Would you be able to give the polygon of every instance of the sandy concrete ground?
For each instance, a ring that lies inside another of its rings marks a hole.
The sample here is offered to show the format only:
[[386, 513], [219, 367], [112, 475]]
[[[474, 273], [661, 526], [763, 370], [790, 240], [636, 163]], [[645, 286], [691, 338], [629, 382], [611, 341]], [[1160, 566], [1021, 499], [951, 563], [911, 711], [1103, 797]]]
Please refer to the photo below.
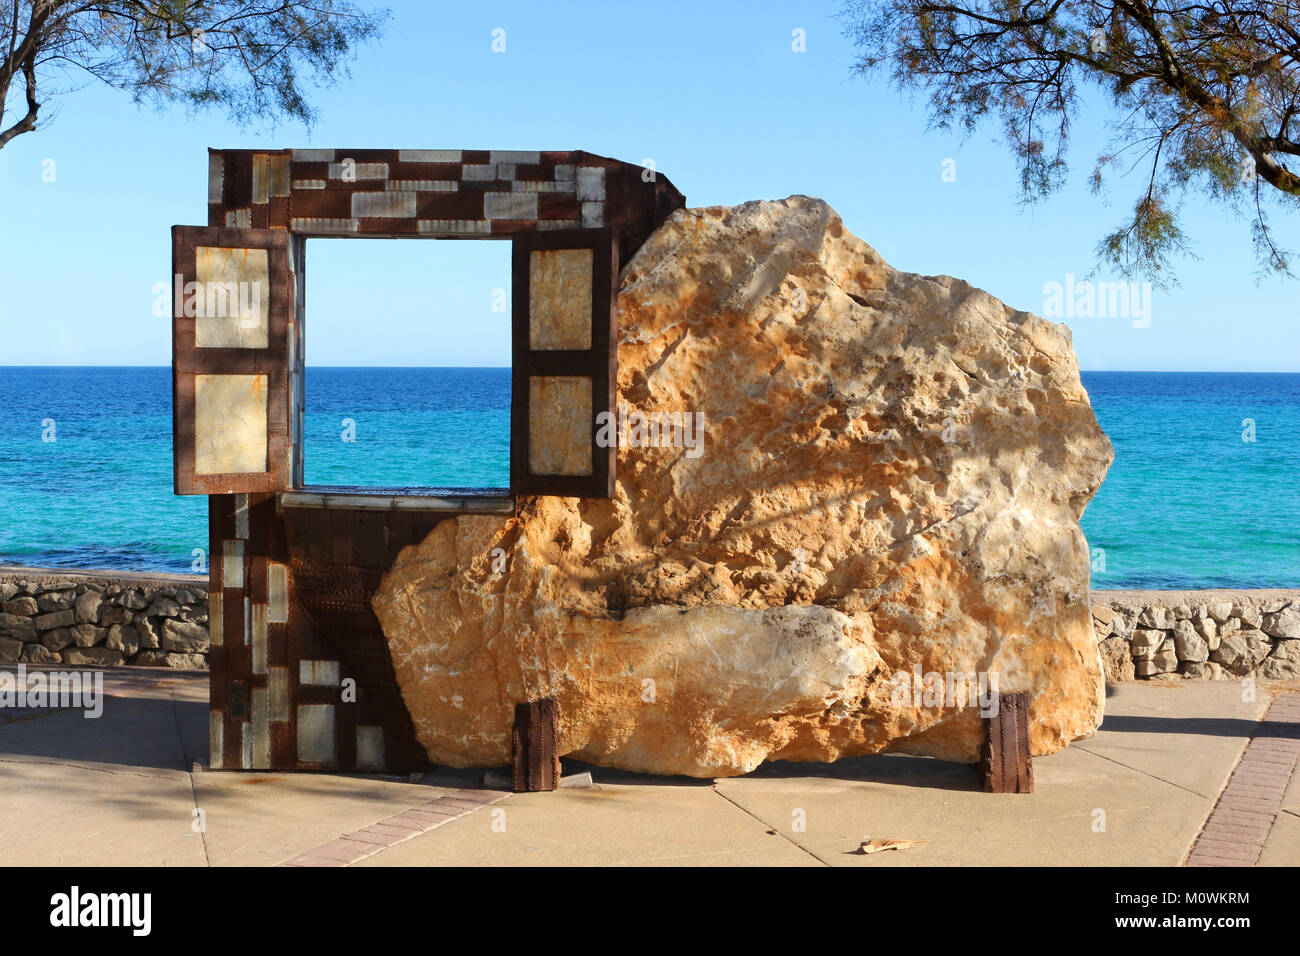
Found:
[[[1035, 763], [1036, 792], [1028, 796], [980, 793], [970, 768], [906, 755], [856, 758], [829, 765], [771, 764], [750, 775], [716, 782], [642, 776], [594, 769], [594, 788], [510, 796], [377, 853], [356, 865], [673, 865], [920, 866], [977, 864], [1178, 865], [1201, 827], [1269, 700], [1268, 684], [1254, 701], [1243, 701], [1237, 682], [1128, 683], [1111, 688], [1106, 721], [1097, 736]], [[272, 865], [385, 818], [481, 781], [481, 772], [434, 770], [421, 780], [329, 774], [227, 773], [192, 769], [206, 758], [206, 674], [132, 668], [107, 672], [104, 717], [86, 720], [79, 712], [0, 712], [0, 865]], [[1300, 865], [1300, 783], [1294, 778], [1260, 859], [1262, 865]], [[864, 855], [855, 852], [865, 838], [925, 840], [907, 849]]]

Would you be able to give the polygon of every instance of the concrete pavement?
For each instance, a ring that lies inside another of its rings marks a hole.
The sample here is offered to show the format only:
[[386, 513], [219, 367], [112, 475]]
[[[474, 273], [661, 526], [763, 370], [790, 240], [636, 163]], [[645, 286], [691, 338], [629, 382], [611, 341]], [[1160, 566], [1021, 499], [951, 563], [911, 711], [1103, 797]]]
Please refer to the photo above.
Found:
[[[303, 858], [351, 833], [401, 833], [390, 847], [381, 840], [353, 865], [791, 865], [795, 866], [1110, 865], [1179, 865], [1196, 838], [1276, 688], [1262, 683], [1256, 701], [1243, 701], [1238, 682], [1131, 683], [1112, 686], [1105, 725], [1095, 738], [1035, 762], [1036, 792], [1029, 795], [985, 795], [968, 767], [897, 755], [848, 759], [832, 765], [770, 764], [745, 777], [711, 781], [641, 776], [566, 764], [566, 770], [593, 769], [594, 788], [474, 800], [483, 773], [435, 769], [417, 783], [391, 777], [193, 771], [207, 756], [207, 674], [138, 669], [106, 671], [104, 716], [92, 721], [77, 711], [0, 712], [0, 865], [272, 865]], [[1300, 865], [1300, 774], [1294, 774], [1259, 859], [1260, 865]], [[855, 851], [867, 838], [923, 841], [908, 848], [865, 855]], [[406, 821], [406, 831], [383, 825], [388, 820]]]

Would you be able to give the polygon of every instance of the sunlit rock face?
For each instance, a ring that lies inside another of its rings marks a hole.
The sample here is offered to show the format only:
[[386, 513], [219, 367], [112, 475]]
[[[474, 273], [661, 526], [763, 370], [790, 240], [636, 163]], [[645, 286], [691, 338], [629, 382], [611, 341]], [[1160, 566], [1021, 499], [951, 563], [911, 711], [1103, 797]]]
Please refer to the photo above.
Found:
[[719, 777], [747, 772], [766, 759], [818, 760], [893, 750], [967, 762], [978, 758], [981, 722], [963, 681], [992, 673], [999, 690], [1031, 693], [1033, 752], [1046, 755], [1092, 733], [1102, 717], [1102, 671], [1088, 603], [1089, 555], [1077, 521], [1113, 458], [1081, 383], [1068, 329], [1011, 308], [960, 280], [896, 272], [819, 200], [799, 196], [783, 201], [677, 211], [623, 270], [620, 298], [618, 400], [630, 412], [692, 413], [703, 432], [652, 448], [631, 413], [613, 500], [521, 498], [517, 516], [451, 518], [398, 557], [373, 598], [417, 734], [434, 762], [458, 767], [507, 764], [514, 702], [553, 695], [559, 701], [561, 752], [600, 765], [666, 774]]

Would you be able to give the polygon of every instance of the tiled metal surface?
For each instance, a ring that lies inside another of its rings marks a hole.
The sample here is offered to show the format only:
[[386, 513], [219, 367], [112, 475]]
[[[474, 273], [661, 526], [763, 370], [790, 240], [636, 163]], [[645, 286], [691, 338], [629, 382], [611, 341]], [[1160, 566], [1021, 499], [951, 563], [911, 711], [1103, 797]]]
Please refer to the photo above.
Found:
[[638, 166], [580, 151], [340, 149], [264, 151], [210, 150], [209, 226], [286, 229], [303, 236], [342, 236], [504, 237], [524, 231], [611, 226], [619, 232], [621, 266], [671, 211], [685, 206], [684, 198], [667, 178]]
[[270, 769], [384, 770], [402, 772], [425, 769], [427, 761], [401, 697], [386, 641], [368, 601], [400, 549], [422, 540], [449, 513], [342, 508], [278, 508], [275, 495], [247, 495], [245, 540], [235, 539], [238, 495], [210, 498], [212, 546], [224, 558], [213, 566], [213, 626], [223, 630], [210, 655], [213, 769], [259, 769], [268, 757]]
[[[386, 641], [368, 601], [400, 548], [421, 541], [442, 519], [465, 513], [511, 514], [516, 494], [611, 495], [614, 448], [595, 448], [595, 413], [612, 407], [616, 365], [614, 311], [618, 270], [685, 198], [666, 178], [643, 168], [581, 151], [419, 149], [302, 149], [209, 151], [208, 228], [176, 227], [174, 272], [191, 278], [197, 271], [195, 248], [267, 250], [266, 348], [259, 323], [217, 337], [234, 347], [199, 349], [191, 322], [176, 323], [177, 491], [209, 494], [212, 581], [210, 678], [212, 767], [408, 771], [428, 764], [397, 686]], [[305, 238], [312, 236], [515, 239], [515, 402], [512, 408], [512, 489], [488, 494], [358, 492], [354, 489], [304, 489], [302, 462]], [[266, 375], [265, 460], [244, 454], [246, 442], [217, 456], [221, 474], [195, 475], [195, 382], [198, 376]], [[552, 381], [577, 376], [586, 384], [576, 438], [544, 475], [527, 475], [530, 375]], [[577, 316], [557, 316], [555, 302], [542, 320], [536, 348], [529, 345], [528, 253], [579, 250], [549, 257], [572, 265], [563, 275], [539, 274], [539, 295], [552, 278], [555, 296], [572, 297], [575, 275], [592, 300]], [[233, 254], [222, 250], [203, 268], [224, 280]], [[583, 465], [563, 474], [570, 459]]]

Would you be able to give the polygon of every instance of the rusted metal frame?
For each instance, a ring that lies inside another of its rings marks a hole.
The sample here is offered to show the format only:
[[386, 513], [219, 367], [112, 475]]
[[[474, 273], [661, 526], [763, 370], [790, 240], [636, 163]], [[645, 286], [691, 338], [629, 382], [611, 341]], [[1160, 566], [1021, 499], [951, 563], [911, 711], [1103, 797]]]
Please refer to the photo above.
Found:
[[[622, 236], [622, 246], [612, 256], [608, 292], [610, 323], [602, 346], [607, 357], [606, 375], [592, 374], [594, 405], [607, 393], [611, 412], [616, 378], [614, 302], [617, 290], [617, 267], [626, 263], [648, 235], [674, 209], [684, 205], [684, 198], [662, 177], [649, 190], [631, 180], [640, 172], [634, 167], [579, 152], [544, 152], [536, 170], [516, 171], [516, 179], [553, 179], [555, 164], [602, 165], [606, 170], [606, 223]], [[223, 590], [227, 640], [213, 650], [213, 708], [222, 711], [227, 766], [239, 767], [240, 721], [250, 706], [250, 661], [244, 612], [244, 588]], [[290, 195], [254, 205], [252, 191], [253, 151], [222, 151], [222, 188], [219, 202], [209, 203], [209, 223], [224, 228], [228, 213], [248, 211], [250, 225], [288, 231], [293, 213], [293, 199], [308, 192], [292, 189], [292, 181], [307, 178], [328, 179], [325, 168], [317, 175], [295, 160], [290, 162]], [[268, 661], [292, 663], [337, 654], [342, 667], [342, 655], [315, 632], [298, 598], [299, 585], [294, 576], [294, 549], [290, 540], [302, 517], [297, 514], [292, 522], [279, 515], [272, 520], [271, 550], [290, 567], [289, 625], [277, 625], [285, 631], [282, 645], [268, 633]], [[427, 761], [414, 736], [410, 716], [400, 700], [382, 632], [374, 622], [375, 635], [388, 673], [379, 683], [395, 696], [395, 711], [385, 714], [370, 710], [363, 702], [374, 696], [366, 690], [358, 696], [358, 717], [384, 726], [387, 770], [422, 765]], [[383, 566], [386, 570], [400, 548], [422, 539], [443, 515], [406, 513], [367, 513], [365, 520], [382, 520]], [[289, 759], [296, 703], [337, 701], [337, 688], [299, 687], [297, 666], [290, 666], [290, 718], [288, 741], [272, 740], [273, 766], [299, 766], [295, 755]], [[212, 496], [211, 536], [214, 580], [220, 581], [221, 542], [233, 536], [233, 495]], [[304, 236], [295, 235], [294, 358], [286, 364], [300, 371], [303, 362], [302, 317], [305, 265], [303, 258]], [[539, 193], [539, 217], [577, 220], [581, 204], [565, 193]], [[396, 159], [397, 151], [345, 150], [335, 155], [348, 155], [360, 162], [389, 162], [390, 177], [422, 179]], [[410, 219], [367, 222], [364, 235], [417, 235], [416, 223]], [[493, 237], [533, 237], [536, 223], [525, 220], [496, 220], [491, 227]], [[349, 561], [370, 564], [375, 555], [374, 528], [357, 534]], [[550, 479], [550, 494], [584, 494], [591, 479]], [[299, 426], [288, 444], [296, 448], [301, 432], [301, 378], [289, 396], [293, 424]], [[316, 530], [326, 538], [318, 543], [327, 564], [337, 556], [333, 521]], [[437, 215], [437, 194], [419, 210], [429, 218], [477, 218], [463, 215], [472, 210], [446, 207], [450, 215]], [[375, 181], [350, 183], [329, 180], [325, 192], [351, 192], [381, 185]], [[489, 151], [462, 151], [461, 165], [488, 163]], [[258, 549], [250, 540], [245, 551], [244, 581], [251, 581], [253, 554]], [[481, 198], [485, 191], [504, 188], [504, 182], [466, 188]], [[290, 486], [301, 486], [301, 456], [296, 456]], [[600, 302], [606, 297], [601, 267], [594, 276]], [[248, 229], [236, 229], [240, 245], [247, 246]], [[603, 336], [604, 322], [593, 327], [593, 340]], [[339, 755], [341, 767], [349, 762], [340, 739]], [[576, 374], [591, 374], [586, 364], [575, 370]], [[255, 151], [267, 155], [285, 155], [284, 151]], [[360, 595], [346, 602], [355, 608]], [[512, 420], [512, 438], [520, 419]], [[609, 468], [608, 484], [612, 486], [613, 468]], [[558, 780], [558, 757], [553, 771]], [[592, 315], [602, 314], [598, 305]]]
[[[513, 179], [473, 180], [464, 178], [464, 166], [490, 164], [490, 150], [462, 150], [460, 163], [401, 160], [401, 149], [366, 150], [337, 149], [334, 156], [351, 158], [360, 163], [382, 163], [388, 167], [388, 179], [330, 180], [327, 160], [295, 159], [292, 150], [209, 150], [222, 167], [222, 187], [217, 201], [209, 202], [209, 224], [217, 227], [246, 214], [248, 226], [287, 229], [294, 218], [357, 219], [357, 230], [343, 235], [379, 237], [499, 238], [536, 229], [538, 220], [580, 222], [582, 208], [575, 191], [538, 191], [538, 219], [488, 220], [484, 217], [483, 194], [512, 192], [514, 182], [553, 181], [557, 165], [600, 167], [606, 171], [605, 223], [620, 234], [619, 266], [624, 266], [649, 235], [676, 209], [685, 207], [685, 197], [659, 172], [647, 180], [641, 167], [582, 151], [540, 151], [538, 162], [515, 164]], [[456, 191], [418, 191], [415, 216], [395, 217], [352, 217], [351, 196], [355, 192], [386, 191], [390, 182], [428, 179], [457, 182]], [[290, 194], [254, 203], [253, 166], [258, 157], [287, 157]], [[485, 233], [420, 233], [417, 225], [420, 219], [470, 220], [489, 223]], [[293, 183], [308, 180], [324, 181], [324, 189], [293, 188]]]

